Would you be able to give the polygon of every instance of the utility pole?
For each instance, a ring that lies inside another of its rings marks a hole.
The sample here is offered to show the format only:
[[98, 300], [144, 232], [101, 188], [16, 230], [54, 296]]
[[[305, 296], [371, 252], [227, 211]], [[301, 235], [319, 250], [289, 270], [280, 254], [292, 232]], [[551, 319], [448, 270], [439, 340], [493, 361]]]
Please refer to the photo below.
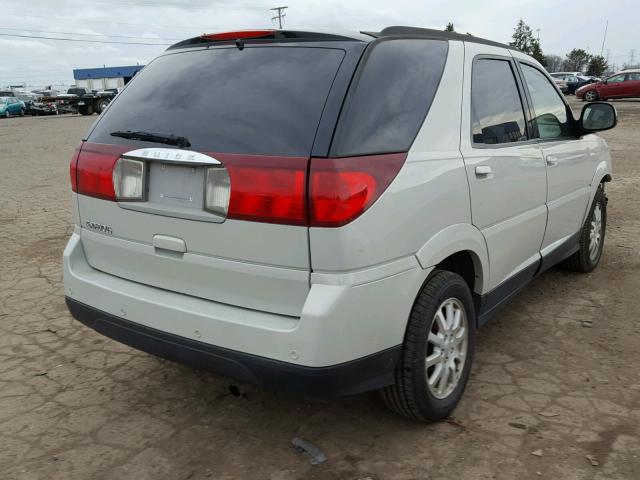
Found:
[[605, 29], [603, 37], [602, 45], [601, 47], [600, 56], [604, 55], [603, 54], [606, 38], [608, 27], [608, 20], [607, 20], [605, 25]]
[[282, 24], [283, 20], [286, 15], [283, 11], [289, 7], [285, 6], [282, 6], [280, 7], [271, 8], [270, 11], [274, 11], [274, 16], [272, 17], [272, 21], [277, 19], [279, 24], [279, 29], [282, 29]]
[[542, 29], [538, 28], [536, 29], [537, 35], [537, 40], [539, 44], [540, 38], [540, 30]]
[[633, 67], [635, 64], [635, 55], [636, 51], [635, 49], [631, 49], [630, 51], [629, 58], [629, 67]]

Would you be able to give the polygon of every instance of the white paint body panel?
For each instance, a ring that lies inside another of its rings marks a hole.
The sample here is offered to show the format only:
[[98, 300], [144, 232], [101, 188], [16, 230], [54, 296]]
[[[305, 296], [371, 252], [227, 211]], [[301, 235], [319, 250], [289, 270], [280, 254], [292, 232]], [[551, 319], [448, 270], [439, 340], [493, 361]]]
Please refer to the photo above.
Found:
[[[579, 229], [600, 180], [612, 170], [605, 142], [594, 135], [573, 144], [563, 142], [541, 146], [535, 142], [498, 148], [474, 148], [471, 144], [470, 88], [472, 61], [475, 54], [511, 55], [508, 50], [486, 45], [451, 41], [443, 77], [429, 112], [409, 152], [406, 162], [387, 190], [362, 216], [341, 228], [310, 228], [236, 221], [213, 224], [141, 213], [120, 208], [117, 204], [74, 194], [74, 220], [78, 223], [64, 253], [65, 294], [78, 301], [116, 316], [179, 336], [267, 358], [313, 367], [329, 366], [357, 359], [401, 344], [414, 300], [434, 267], [455, 252], [466, 251], [471, 255], [476, 273], [475, 292], [483, 295], [540, 259], [540, 250], [548, 254]], [[80, 228], [88, 220], [112, 226], [113, 236]], [[543, 155], [557, 155], [563, 161], [555, 171], [548, 171]], [[490, 166], [493, 172], [486, 178], [475, 177], [476, 166]], [[576, 157], [571, 145], [579, 144], [588, 157]]]

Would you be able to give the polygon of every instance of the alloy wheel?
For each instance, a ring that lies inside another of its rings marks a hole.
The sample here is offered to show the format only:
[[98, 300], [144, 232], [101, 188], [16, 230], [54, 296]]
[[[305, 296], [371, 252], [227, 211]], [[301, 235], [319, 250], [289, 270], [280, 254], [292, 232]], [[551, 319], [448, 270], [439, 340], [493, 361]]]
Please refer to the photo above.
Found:
[[460, 380], [465, 364], [468, 345], [468, 339], [469, 329], [466, 311], [461, 301], [455, 298], [449, 298], [442, 303], [435, 314], [428, 337], [427, 348], [427, 356], [425, 362], [425, 371], [428, 387], [431, 394], [438, 399], [443, 399], [449, 396], [456, 388]]
[[597, 95], [594, 91], [590, 91], [585, 94], [585, 99], [588, 101], [594, 101], [597, 99]]
[[592, 263], [596, 261], [600, 252], [600, 247], [602, 239], [602, 230], [603, 226], [602, 217], [602, 209], [600, 203], [597, 203], [594, 208], [590, 226], [589, 245], [589, 257]]

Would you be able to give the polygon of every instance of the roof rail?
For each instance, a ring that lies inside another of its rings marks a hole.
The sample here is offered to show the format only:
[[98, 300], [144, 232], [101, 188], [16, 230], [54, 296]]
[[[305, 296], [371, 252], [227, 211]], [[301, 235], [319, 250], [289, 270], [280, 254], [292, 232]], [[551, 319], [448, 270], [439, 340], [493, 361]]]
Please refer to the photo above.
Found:
[[432, 29], [404, 26], [391, 26], [385, 28], [379, 32], [360, 32], [376, 38], [389, 37], [414, 37], [432, 39], [453, 40], [483, 44], [514, 50], [518, 50], [512, 46], [478, 37], [468, 34], [462, 34], [458, 33]]

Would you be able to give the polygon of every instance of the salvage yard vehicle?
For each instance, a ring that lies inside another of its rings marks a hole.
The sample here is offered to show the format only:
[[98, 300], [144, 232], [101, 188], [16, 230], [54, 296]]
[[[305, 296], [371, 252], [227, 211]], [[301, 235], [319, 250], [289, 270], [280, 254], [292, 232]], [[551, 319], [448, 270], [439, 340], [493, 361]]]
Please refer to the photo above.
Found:
[[38, 116], [57, 115], [58, 113], [57, 107], [55, 103], [51, 102], [35, 101], [30, 104], [29, 113], [34, 116]]
[[7, 118], [11, 116], [24, 116], [26, 110], [25, 103], [13, 96], [7, 96], [5, 97], [0, 97], [0, 117], [4, 117]]
[[576, 97], [588, 101], [603, 100], [619, 98], [640, 98], [640, 69], [630, 69], [618, 73], [605, 79], [602, 81], [583, 86], [576, 91]]
[[110, 90], [100, 91], [90, 91], [84, 88], [72, 87], [68, 89], [66, 94], [60, 94], [55, 98], [57, 107], [60, 113], [70, 113], [86, 115], [92, 115], [94, 112], [100, 114], [117, 94], [117, 91]]
[[[505, 45], [467, 35], [408, 27], [390, 27], [378, 32], [339, 34], [291, 31], [239, 31], [205, 35], [175, 44], [141, 71], [92, 127], [72, 157], [71, 167], [75, 228], [63, 254], [66, 302], [74, 318], [108, 337], [156, 355], [265, 387], [319, 396], [344, 395], [379, 389], [389, 408], [413, 420], [439, 420], [450, 414], [461, 398], [473, 361], [475, 332], [524, 286], [558, 262], [573, 271], [588, 272], [598, 266], [604, 246], [607, 201], [604, 186], [611, 178], [611, 160], [606, 142], [592, 133], [616, 126], [616, 110], [607, 103], [586, 104], [578, 120], [539, 62]], [[166, 91], [175, 92], [168, 115]]]

